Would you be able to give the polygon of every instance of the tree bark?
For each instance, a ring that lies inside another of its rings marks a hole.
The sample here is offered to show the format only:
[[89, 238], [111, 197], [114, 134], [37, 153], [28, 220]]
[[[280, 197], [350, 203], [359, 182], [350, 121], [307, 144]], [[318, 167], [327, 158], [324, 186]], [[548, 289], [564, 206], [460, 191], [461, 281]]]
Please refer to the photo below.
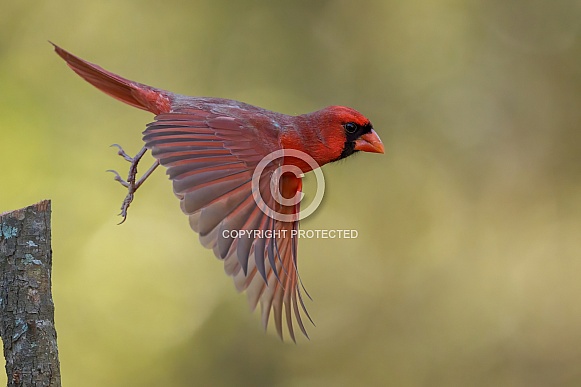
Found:
[[52, 262], [51, 239], [51, 201], [44, 201], [25, 208], [0, 215], [0, 335], [3, 339], [8, 386], [61, 386], [57, 343], [54, 322], [54, 306], [51, 293], [51, 270]]

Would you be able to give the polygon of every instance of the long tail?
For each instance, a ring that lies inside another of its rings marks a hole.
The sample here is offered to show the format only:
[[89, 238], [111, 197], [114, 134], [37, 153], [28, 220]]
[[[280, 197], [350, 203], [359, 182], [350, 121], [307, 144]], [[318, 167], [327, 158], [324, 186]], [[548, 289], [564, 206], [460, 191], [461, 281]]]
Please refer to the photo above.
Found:
[[173, 99], [172, 93], [135, 82], [126, 79], [110, 72], [94, 64], [88, 62], [70, 53], [51, 42], [55, 48], [55, 52], [64, 59], [69, 67], [85, 80], [105, 93], [127, 104], [157, 114], [171, 112], [171, 103]]

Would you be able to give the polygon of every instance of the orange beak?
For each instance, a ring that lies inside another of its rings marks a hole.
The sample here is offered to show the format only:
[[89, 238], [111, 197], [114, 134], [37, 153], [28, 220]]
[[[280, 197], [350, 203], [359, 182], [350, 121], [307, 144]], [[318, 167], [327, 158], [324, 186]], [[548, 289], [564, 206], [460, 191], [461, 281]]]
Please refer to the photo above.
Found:
[[384, 146], [382, 142], [376, 132], [372, 129], [370, 133], [365, 134], [355, 141], [355, 145], [354, 149], [360, 151], [375, 153], [384, 153]]

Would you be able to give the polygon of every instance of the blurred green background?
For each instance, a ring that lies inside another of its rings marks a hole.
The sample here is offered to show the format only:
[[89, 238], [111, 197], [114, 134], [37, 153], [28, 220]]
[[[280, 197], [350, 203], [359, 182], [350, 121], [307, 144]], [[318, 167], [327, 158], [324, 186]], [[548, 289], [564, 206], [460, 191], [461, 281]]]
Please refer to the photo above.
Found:
[[[0, 212], [20, 208], [46, 198], [53, 199], [54, 294], [63, 383], [69, 386], [276, 386], [581, 386], [581, 3], [577, 1], [426, 0], [398, 1], [160, 1], [87, 2], [59, 0], [48, 2], [4, 2], [0, 19]], [[245, 296], [238, 293], [211, 252], [202, 248], [181, 212], [166, 176], [159, 169], [139, 193], [123, 226], [116, 215], [126, 192], [105, 169], [127, 170], [127, 165], [109, 145], [117, 142], [134, 154], [141, 146], [141, 132], [153, 116], [110, 99], [80, 79], [53, 52], [48, 39], [78, 55], [130, 79], [183, 94], [232, 98], [294, 115], [337, 103], [354, 107], [369, 117], [386, 145], [386, 155], [362, 154], [324, 168], [327, 185], [324, 206], [300, 225], [305, 229], [357, 229], [360, 237], [353, 240], [301, 240], [299, 256], [302, 278], [315, 301], [306, 303], [318, 327], [310, 327], [311, 341], [300, 338], [298, 345], [281, 342], [271, 330], [264, 334], [258, 313], [248, 313]]]

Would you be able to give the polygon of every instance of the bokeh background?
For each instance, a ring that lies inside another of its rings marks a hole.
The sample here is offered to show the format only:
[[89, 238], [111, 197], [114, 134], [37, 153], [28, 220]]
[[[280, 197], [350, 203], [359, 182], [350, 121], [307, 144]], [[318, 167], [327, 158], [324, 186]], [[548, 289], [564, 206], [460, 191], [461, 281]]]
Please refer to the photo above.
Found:
[[[535, 0], [291, 1], [121, 1], [87, 2], [56, 0], [48, 2], [4, 1], [0, 18], [0, 211], [16, 209], [49, 197], [53, 202], [54, 293], [63, 383], [69, 386], [351, 386], [580, 386], [581, 378], [581, 3], [577, 0]], [[280, 341], [272, 331], [263, 332], [258, 313], [249, 313], [245, 296], [236, 293], [222, 266], [191, 231], [162, 169], [150, 178], [131, 207], [128, 221], [119, 227], [117, 213], [125, 192], [105, 169], [126, 171], [127, 165], [109, 145], [118, 142], [133, 154], [141, 147], [141, 132], [152, 115], [114, 101], [81, 80], [53, 53], [47, 39], [124, 77], [184, 94], [232, 98], [295, 115], [333, 104], [350, 105], [370, 117], [386, 146], [386, 155], [363, 154], [324, 168], [328, 188], [322, 209], [302, 223], [302, 229], [357, 229], [360, 237], [352, 240], [302, 239], [299, 256], [302, 278], [314, 300], [307, 305], [318, 327], [309, 327], [311, 341], [301, 338], [297, 345]]]

